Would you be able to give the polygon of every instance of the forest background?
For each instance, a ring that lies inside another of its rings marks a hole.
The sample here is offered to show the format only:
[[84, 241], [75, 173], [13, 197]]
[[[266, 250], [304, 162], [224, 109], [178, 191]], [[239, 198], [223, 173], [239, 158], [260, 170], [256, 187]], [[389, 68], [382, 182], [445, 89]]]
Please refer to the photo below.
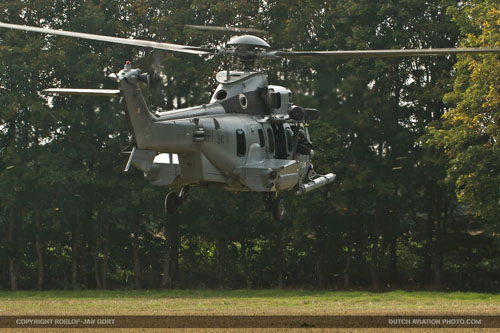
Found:
[[[373, 289], [424, 289], [498, 291], [500, 276], [499, 218], [500, 158], [498, 146], [500, 107], [500, 68], [498, 55], [376, 59], [314, 60], [274, 60], [261, 64], [271, 83], [286, 86], [294, 92], [294, 104], [320, 109], [320, 119], [309, 123], [312, 139], [317, 148], [314, 164], [319, 172], [336, 172], [337, 182], [302, 197], [288, 196], [289, 216], [278, 223], [264, 209], [260, 194], [213, 192], [201, 188], [193, 191], [177, 216], [165, 219], [162, 202], [168, 189], [149, 185], [138, 170], [123, 173], [130, 145], [126, 122], [117, 100], [77, 96], [48, 98], [39, 92], [47, 87], [115, 88], [107, 75], [120, 69], [127, 60], [144, 70], [161, 69], [165, 75], [164, 88], [145, 93], [153, 108], [170, 109], [206, 103], [216, 85], [213, 73], [226, 67], [225, 59], [171, 53], [103, 43], [0, 29], [0, 289], [261, 288]], [[185, 28], [185, 24], [256, 27], [269, 31], [264, 37], [274, 49], [315, 50], [414, 48], [469, 46], [500, 46], [500, 12], [496, 1], [406, 0], [247, 0], [77, 1], [67, 0], [35, 1], [3, 0], [0, 4], [0, 21], [92, 33], [195, 45], [221, 45], [231, 36]]]

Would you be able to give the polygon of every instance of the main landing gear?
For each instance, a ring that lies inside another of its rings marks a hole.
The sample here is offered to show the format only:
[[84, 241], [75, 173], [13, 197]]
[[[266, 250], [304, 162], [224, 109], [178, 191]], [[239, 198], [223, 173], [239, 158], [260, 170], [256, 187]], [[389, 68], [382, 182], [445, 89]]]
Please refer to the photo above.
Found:
[[165, 211], [166, 215], [171, 215], [176, 213], [178, 209], [186, 198], [188, 192], [188, 188], [185, 188], [183, 186], [179, 192], [174, 191], [168, 192], [165, 198]]
[[286, 209], [285, 202], [282, 196], [275, 192], [268, 192], [264, 194], [264, 203], [266, 211], [270, 211], [273, 217], [277, 222], [283, 220], [286, 215]]

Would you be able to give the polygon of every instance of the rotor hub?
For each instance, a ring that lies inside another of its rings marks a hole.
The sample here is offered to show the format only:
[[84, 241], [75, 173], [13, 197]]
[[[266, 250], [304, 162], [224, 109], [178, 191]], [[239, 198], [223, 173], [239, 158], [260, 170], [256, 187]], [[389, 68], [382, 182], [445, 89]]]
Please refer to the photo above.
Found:
[[253, 49], [253, 48], [257, 47], [264, 48], [270, 48], [270, 45], [265, 41], [261, 38], [256, 36], [250, 35], [244, 35], [240, 36], [235, 36], [231, 38], [227, 44], [233, 46], [233, 45], [237, 47], [247, 46]]
[[243, 35], [241, 36], [235, 36], [231, 38], [227, 44], [229, 46], [234, 46], [234, 50], [233, 55], [237, 60], [242, 65], [244, 70], [251, 70], [255, 65], [255, 61], [258, 56], [257, 48], [270, 48], [269, 44], [261, 38], [256, 36], [250, 35]]

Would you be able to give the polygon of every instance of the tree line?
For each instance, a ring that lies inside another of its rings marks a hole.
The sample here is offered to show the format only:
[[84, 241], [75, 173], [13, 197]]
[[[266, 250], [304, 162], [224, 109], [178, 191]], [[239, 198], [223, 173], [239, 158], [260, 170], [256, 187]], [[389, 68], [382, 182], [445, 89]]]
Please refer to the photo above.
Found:
[[[313, 162], [318, 172], [335, 172], [338, 180], [326, 187], [299, 197], [288, 193], [289, 216], [278, 223], [265, 211], [259, 194], [216, 192], [203, 188], [193, 189], [177, 215], [165, 217], [162, 204], [167, 188], [149, 186], [139, 171], [123, 172], [131, 145], [124, 115], [117, 100], [79, 96], [46, 96], [39, 93], [47, 87], [115, 88], [107, 76], [119, 70], [127, 60], [141, 69], [163, 71], [163, 85], [144, 92], [152, 109], [170, 109], [206, 103], [215, 87], [214, 73], [228, 66], [228, 60], [187, 55], [2, 29], [0, 35], [0, 289], [235, 288], [395, 289], [498, 290], [500, 270], [498, 239], [499, 182], [498, 115], [500, 78], [498, 55], [383, 59], [305, 60], [273, 60], [259, 65], [269, 74], [269, 82], [291, 88], [295, 104], [320, 109], [320, 118], [308, 124], [316, 151]], [[79, 1], [59, 0], [29, 3], [7, 0], [0, 3], [0, 21], [107, 35], [195, 45], [221, 45], [231, 36], [186, 28], [185, 24], [256, 27], [269, 31], [264, 37], [275, 49], [316, 50], [414, 48], [469, 46], [494, 46], [500, 44], [500, 13], [494, 1], [408, 0], [365, 0], [239, 1], [221, 0]]]

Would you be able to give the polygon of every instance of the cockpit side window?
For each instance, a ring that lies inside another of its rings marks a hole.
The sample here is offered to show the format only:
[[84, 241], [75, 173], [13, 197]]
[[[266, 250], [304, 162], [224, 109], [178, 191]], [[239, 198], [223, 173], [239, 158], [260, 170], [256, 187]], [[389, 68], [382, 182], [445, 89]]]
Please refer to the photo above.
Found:
[[273, 133], [271, 128], [268, 128], [267, 130], [267, 134], [269, 147], [269, 151], [270, 153], [274, 153], [275, 149], [275, 143]]

